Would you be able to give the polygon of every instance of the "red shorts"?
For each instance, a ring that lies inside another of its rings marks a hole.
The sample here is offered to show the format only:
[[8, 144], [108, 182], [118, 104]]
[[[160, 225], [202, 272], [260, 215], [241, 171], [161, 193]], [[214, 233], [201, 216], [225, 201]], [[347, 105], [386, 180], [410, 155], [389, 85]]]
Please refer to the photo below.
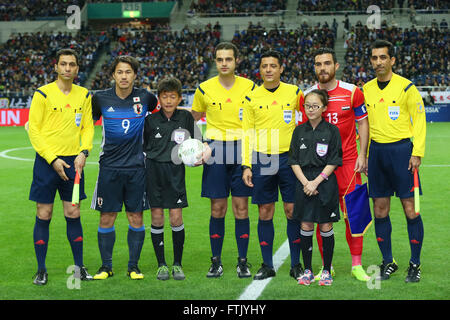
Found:
[[[355, 179], [351, 180], [353, 176], [355, 172], [354, 170], [356, 159], [354, 163], [350, 163], [344, 164], [338, 168], [334, 171], [337, 178], [338, 185], [339, 191], [339, 199], [341, 210], [343, 210], [343, 197], [346, 192], [348, 193], [354, 190], [356, 184], [362, 184], [361, 174], [358, 171], [356, 174]], [[348, 187], [348, 192], [347, 190]], [[349, 186], [350, 183], [350, 187]]]

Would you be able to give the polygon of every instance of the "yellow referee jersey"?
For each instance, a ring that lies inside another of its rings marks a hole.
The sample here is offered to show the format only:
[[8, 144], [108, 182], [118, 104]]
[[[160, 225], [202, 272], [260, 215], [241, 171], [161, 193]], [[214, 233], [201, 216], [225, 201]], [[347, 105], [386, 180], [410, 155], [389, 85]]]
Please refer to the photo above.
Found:
[[242, 152], [243, 165], [251, 167], [253, 150], [267, 154], [279, 154], [289, 151], [292, 134], [295, 127], [295, 110], [299, 110], [299, 100], [303, 96], [303, 92], [296, 86], [281, 82], [279, 87], [274, 92], [268, 91], [263, 85], [254, 90], [245, 98], [243, 122], [243, 126], [244, 134]]
[[226, 141], [240, 140], [242, 137], [242, 122], [243, 102], [246, 95], [256, 87], [253, 81], [239, 76], [235, 76], [235, 82], [232, 88], [227, 90], [220, 84], [218, 75], [200, 84], [195, 93], [192, 106], [192, 110], [199, 112], [206, 112], [206, 131], [205, 135], [207, 139]]
[[94, 126], [92, 118], [91, 97], [87, 89], [73, 84], [70, 94], [66, 95], [58, 88], [56, 82], [52, 82], [37, 89], [33, 96], [29, 114], [29, 130], [28, 132], [31, 143], [36, 152], [44, 158], [49, 164], [58, 156], [64, 156], [77, 155], [83, 150], [91, 150], [94, 133]]
[[421, 96], [418, 90], [411, 81], [394, 73], [388, 85], [382, 90], [378, 87], [377, 78], [370, 81], [363, 86], [363, 91], [368, 114], [370, 139], [380, 143], [392, 143], [407, 138], [413, 138], [413, 148], [412, 155], [415, 156], [423, 157], [425, 153], [426, 120], [424, 104]]

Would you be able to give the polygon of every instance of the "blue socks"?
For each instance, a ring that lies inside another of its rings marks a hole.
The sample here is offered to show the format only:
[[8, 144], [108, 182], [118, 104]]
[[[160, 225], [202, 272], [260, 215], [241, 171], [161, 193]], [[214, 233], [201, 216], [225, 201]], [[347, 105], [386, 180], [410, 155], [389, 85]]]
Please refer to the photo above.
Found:
[[113, 249], [116, 237], [115, 228], [114, 226], [110, 228], [104, 228], [98, 227], [98, 244], [101, 257], [102, 261], [102, 266], [108, 267], [108, 268], [112, 269], [112, 259]]
[[243, 219], [236, 219], [235, 217], [235, 236], [237, 245], [238, 253], [240, 258], [246, 258], [248, 249], [250, 230], [250, 225], [249, 218]]
[[291, 260], [291, 268], [298, 264], [300, 261], [300, 253], [301, 249], [300, 244], [300, 222], [297, 220], [291, 219], [287, 219], [287, 235], [289, 243], [290, 252]]
[[407, 229], [410, 243], [411, 253], [411, 262], [415, 264], [420, 265], [420, 256], [424, 233], [423, 223], [420, 215], [413, 219], [407, 219]]
[[[393, 260], [392, 255], [391, 240], [391, 236], [392, 228], [389, 216], [383, 218], [375, 218], [375, 231], [377, 239], [378, 245], [380, 249], [383, 256], [383, 261], [386, 263], [391, 263]], [[420, 264], [420, 258], [421, 250], [424, 234], [423, 223], [420, 214], [417, 218], [413, 219], [407, 219], [407, 229], [410, 243], [411, 253], [411, 262], [415, 264]]]
[[140, 256], [142, 249], [145, 237], [145, 227], [144, 225], [139, 228], [135, 228], [129, 225], [127, 239], [129, 250], [129, 257], [128, 268], [137, 267]]
[[[210, 223], [209, 227], [212, 256], [216, 256], [220, 258], [222, 250], [225, 231], [225, 218], [215, 218], [211, 216], [210, 219]], [[247, 257], [248, 245], [249, 244], [250, 226], [249, 218], [243, 219], [235, 219], [235, 236], [238, 252], [239, 257]]]
[[[103, 266], [110, 268], [112, 268], [112, 257], [114, 245], [116, 237], [115, 227], [114, 226], [110, 228], [98, 228], [98, 244]], [[128, 267], [129, 269], [133, 267], [137, 266], [139, 260], [143, 245], [145, 237], [145, 225], [139, 228], [134, 228], [130, 226], [128, 230], [127, 239], [129, 250], [129, 258]]]
[[210, 242], [212, 254], [213, 257], [221, 257], [221, 253], [223, 244], [223, 240], [225, 231], [225, 218], [215, 218], [211, 216], [210, 221], [209, 229], [210, 235]]
[[[37, 217], [36, 218], [33, 234], [33, 238], [36, 256], [39, 270], [46, 270], [46, 265], [45, 263], [48, 246], [49, 236], [49, 230], [50, 220], [42, 220]], [[65, 217], [66, 221], [66, 234], [71, 247], [75, 265], [79, 266], [83, 266], [83, 233], [80, 218], [73, 218]]]
[[74, 264], [79, 267], [83, 266], [83, 234], [81, 222], [80, 217], [74, 218], [65, 217], [66, 223], [66, 228], [67, 238], [70, 244], [72, 251], [74, 259]]
[[45, 262], [48, 245], [49, 235], [49, 230], [50, 220], [41, 220], [36, 215], [36, 220], [33, 233], [33, 237], [35, 252], [37, 260], [39, 270], [46, 270], [46, 266]]
[[258, 234], [259, 240], [262, 256], [264, 262], [268, 267], [273, 268], [273, 259], [272, 255], [273, 251], [274, 229], [273, 220], [262, 220], [258, 219]]
[[374, 218], [375, 232], [378, 245], [383, 257], [383, 261], [387, 264], [393, 262], [391, 242], [391, 237], [392, 227], [391, 222], [389, 216], [384, 217], [386, 218]]

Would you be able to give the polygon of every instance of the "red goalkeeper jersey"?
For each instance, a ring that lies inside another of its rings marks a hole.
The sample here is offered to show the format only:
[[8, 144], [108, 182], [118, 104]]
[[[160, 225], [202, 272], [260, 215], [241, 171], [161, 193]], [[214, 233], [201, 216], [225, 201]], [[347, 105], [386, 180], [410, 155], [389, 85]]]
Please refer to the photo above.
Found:
[[[337, 80], [337, 87], [328, 91], [329, 98], [328, 107], [323, 116], [326, 121], [335, 125], [339, 128], [342, 143], [343, 157], [343, 164], [349, 163], [353, 164], [358, 155], [356, 139], [356, 129], [355, 122], [363, 119], [367, 117], [367, 111], [364, 102], [364, 96], [361, 90], [356, 85]], [[300, 111], [298, 124], [304, 123], [308, 120], [305, 114], [302, 96], [300, 103]], [[316, 84], [304, 92], [304, 96], [314, 89], [320, 89], [319, 84]]]

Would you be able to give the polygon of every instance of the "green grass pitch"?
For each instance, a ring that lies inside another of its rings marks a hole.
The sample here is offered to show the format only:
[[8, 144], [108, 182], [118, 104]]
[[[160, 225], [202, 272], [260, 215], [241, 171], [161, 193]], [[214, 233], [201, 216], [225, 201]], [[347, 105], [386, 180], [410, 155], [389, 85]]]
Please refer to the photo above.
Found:
[[[49, 282], [45, 287], [34, 286], [31, 281], [37, 267], [34, 251], [32, 235], [35, 218], [35, 203], [27, 200], [32, 176], [34, 153], [23, 127], [2, 127], [0, 143], [0, 300], [25, 300], [32, 299], [55, 300], [90, 300], [95, 299], [116, 300], [233, 300], [238, 299], [247, 286], [252, 283], [252, 279], [237, 279], [236, 272], [237, 251], [234, 236], [234, 217], [229, 211], [226, 218], [226, 231], [223, 252], [224, 276], [219, 279], [207, 279], [206, 274], [210, 264], [210, 249], [208, 233], [210, 212], [208, 199], [200, 197], [202, 168], [187, 168], [188, 206], [183, 212], [186, 235], [183, 266], [186, 276], [186, 281], [156, 281], [156, 260], [148, 230], [139, 265], [146, 278], [141, 281], [130, 281], [126, 275], [128, 256], [126, 237], [128, 222], [123, 212], [116, 221], [116, 240], [113, 258], [115, 276], [105, 281], [81, 282], [79, 288], [71, 288], [70, 275], [66, 271], [73, 263], [70, 247], [67, 240], [61, 202], [57, 199], [51, 224], [47, 263]], [[320, 287], [316, 284], [306, 287], [299, 286], [289, 275], [290, 257], [286, 259], [258, 299], [269, 300], [332, 300], [336, 299], [393, 300], [446, 300], [450, 298], [450, 276], [448, 271], [450, 234], [450, 189], [448, 180], [450, 176], [450, 123], [428, 123], [426, 153], [421, 170], [421, 178], [424, 194], [421, 200], [421, 212], [424, 223], [425, 235], [422, 252], [422, 278], [419, 284], [408, 284], [404, 282], [410, 254], [405, 218], [398, 199], [392, 198], [391, 218], [393, 225], [393, 253], [400, 270], [388, 281], [369, 286], [350, 277], [351, 260], [345, 237], [345, 226], [342, 220], [335, 224], [336, 242], [333, 263], [336, 273], [333, 285], [327, 288]], [[98, 172], [98, 158], [102, 129], [97, 126], [93, 149], [85, 170], [87, 200], [82, 202], [82, 222], [84, 230], [84, 262], [93, 275], [101, 263], [97, 242], [98, 213], [89, 208]], [[250, 205], [251, 232], [248, 259], [252, 266], [251, 270], [254, 275], [262, 262], [257, 236], [257, 206]], [[366, 268], [381, 263], [381, 256], [375, 238], [373, 225], [367, 233], [364, 241], [363, 264]], [[274, 221], [275, 229], [274, 253], [286, 241], [286, 222], [281, 203], [277, 203]], [[166, 215], [165, 237], [166, 259], [170, 266], [172, 260], [171, 229]], [[315, 240], [314, 242], [313, 267], [318, 270], [321, 263]], [[144, 219], [147, 229], [151, 226], [150, 213], [146, 210]]]

